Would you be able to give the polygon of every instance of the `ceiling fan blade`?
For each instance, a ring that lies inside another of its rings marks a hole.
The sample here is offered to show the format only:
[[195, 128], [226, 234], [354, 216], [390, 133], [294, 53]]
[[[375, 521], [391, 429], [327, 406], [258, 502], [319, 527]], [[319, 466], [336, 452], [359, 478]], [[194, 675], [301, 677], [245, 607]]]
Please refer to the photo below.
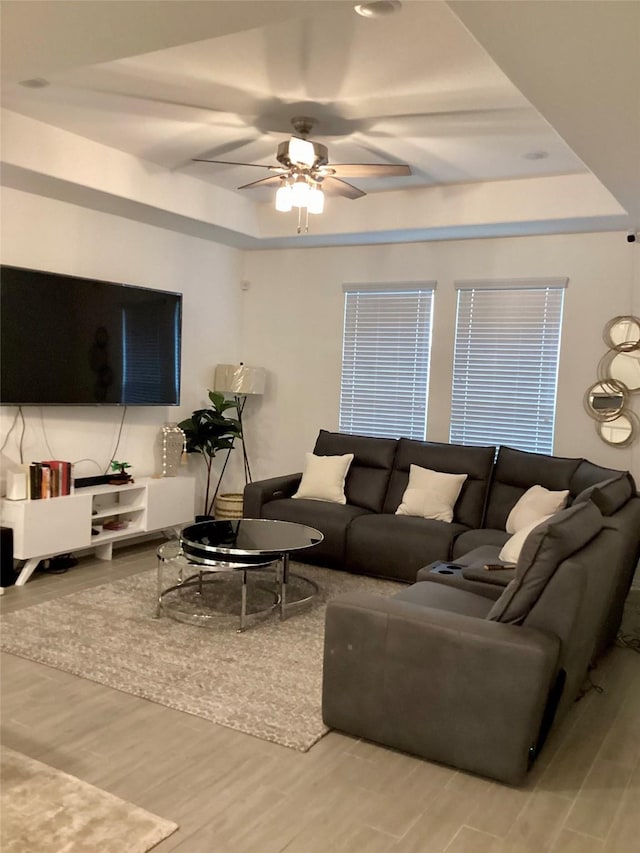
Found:
[[265, 186], [275, 186], [279, 184], [281, 180], [281, 175], [275, 175], [255, 181], [238, 187], [239, 190]]
[[327, 195], [340, 196], [352, 199], [356, 199], [365, 196], [365, 192], [353, 186], [340, 178], [332, 177], [326, 177], [321, 184], [321, 188]]
[[357, 178], [376, 177], [405, 176], [411, 175], [411, 169], [408, 165], [400, 164], [332, 164], [327, 167], [333, 171], [335, 177], [353, 177]]
[[239, 166], [248, 166], [271, 170], [280, 168], [279, 167], [268, 165], [242, 162], [218, 160], [205, 158], [192, 158], [192, 162], [203, 162], [217, 164]]

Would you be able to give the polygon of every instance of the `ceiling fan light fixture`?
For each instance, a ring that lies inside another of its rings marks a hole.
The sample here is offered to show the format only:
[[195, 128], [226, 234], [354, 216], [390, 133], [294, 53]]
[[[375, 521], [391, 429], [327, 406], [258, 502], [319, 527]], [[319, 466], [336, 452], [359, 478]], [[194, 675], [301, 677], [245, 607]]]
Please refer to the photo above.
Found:
[[303, 208], [307, 207], [308, 197], [309, 199], [310, 188], [304, 176], [298, 176], [291, 188], [292, 207]]
[[276, 210], [280, 212], [290, 212], [292, 209], [292, 188], [285, 182], [283, 182], [276, 192], [275, 205]]
[[324, 210], [324, 192], [317, 186], [311, 188], [308, 194], [307, 205], [307, 209], [310, 214], [321, 214]]
[[316, 155], [313, 143], [304, 139], [296, 137], [291, 137], [289, 141], [288, 154], [289, 159], [292, 164], [309, 167], [313, 166], [316, 160]]

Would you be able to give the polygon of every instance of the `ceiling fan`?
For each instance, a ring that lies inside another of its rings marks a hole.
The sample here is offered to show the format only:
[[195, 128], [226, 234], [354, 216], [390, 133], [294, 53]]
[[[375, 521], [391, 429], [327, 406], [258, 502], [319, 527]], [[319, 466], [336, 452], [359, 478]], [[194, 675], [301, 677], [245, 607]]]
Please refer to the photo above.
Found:
[[302, 231], [302, 209], [305, 213], [304, 231], [308, 231], [308, 213], [316, 214], [324, 211], [324, 194], [341, 196], [351, 199], [359, 198], [367, 194], [344, 180], [344, 176], [357, 178], [374, 177], [407, 176], [411, 174], [410, 166], [402, 164], [329, 164], [328, 150], [325, 145], [307, 139], [315, 123], [313, 117], [297, 116], [290, 119], [296, 135], [278, 145], [276, 156], [279, 165], [268, 165], [200, 158], [193, 158], [195, 162], [203, 162], [230, 165], [250, 166], [269, 170], [273, 174], [268, 177], [242, 185], [237, 189], [250, 189], [266, 186], [278, 186], [276, 197], [276, 210], [287, 212], [294, 208], [298, 208], [298, 234]]

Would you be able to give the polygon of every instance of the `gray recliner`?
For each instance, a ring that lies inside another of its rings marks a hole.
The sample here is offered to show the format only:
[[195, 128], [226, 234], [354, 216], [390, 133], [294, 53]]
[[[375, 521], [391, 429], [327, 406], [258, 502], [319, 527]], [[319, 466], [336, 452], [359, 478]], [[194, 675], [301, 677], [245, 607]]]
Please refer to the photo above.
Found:
[[593, 502], [585, 501], [560, 512], [534, 529], [525, 542], [512, 581], [493, 598], [440, 583], [417, 582], [390, 598], [359, 593], [342, 596], [328, 603], [326, 619], [322, 715], [327, 725], [353, 735], [512, 784], [520, 783], [541, 747], [554, 718], [562, 714], [578, 694], [594, 653], [603, 617], [602, 602], [612, 581], [606, 570], [607, 551], [615, 538], [615, 532], [603, 526], [603, 517]]

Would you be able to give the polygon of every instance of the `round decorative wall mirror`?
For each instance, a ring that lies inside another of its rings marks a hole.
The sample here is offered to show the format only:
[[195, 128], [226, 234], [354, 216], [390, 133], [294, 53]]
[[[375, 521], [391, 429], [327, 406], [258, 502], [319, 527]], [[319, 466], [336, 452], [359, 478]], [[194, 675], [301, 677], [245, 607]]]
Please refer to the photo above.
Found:
[[611, 445], [618, 447], [628, 446], [637, 438], [640, 427], [640, 423], [636, 415], [631, 411], [625, 411], [615, 419], [607, 421], [601, 421], [596, 424], [596, 428], [602, 440]]
[[584, 396], [584, 405], [587, 412], [596, 422], [596, 428], [602, 440], [613, 446], [622, 447], [629, 445], [637, 438], [640, 431], [640, 421], [637, 416], [629, 407], [631, 394], [640, 392], [640, 318], [629, 315], [615, 317], [609, 321], [603, 331], [603, 338], [609, 348], [607, 353], [600, 359], [597, 370], [599, 381], [588, 388]]
[[640, 391], [640, 351], [627, 352], [623, 351], [613, 351], [608, 359], [608, 377], [616, 381], [625, 385], [630, 392], [635, 392]]
[[604, 341], [610, 349], [620, 352], [626, 352], [640, 348], [640, 319], [629, 315], [614, 317], [605, 327], [603, 334]]
[[585, 405], [590, 416], [599, 421], [607, 421], [618, 417], [626, 405], [628, 398], [627, 388], [621, 383], [613, 379], [608, 379], [596, 383], [589, 388], [585, 395]]

